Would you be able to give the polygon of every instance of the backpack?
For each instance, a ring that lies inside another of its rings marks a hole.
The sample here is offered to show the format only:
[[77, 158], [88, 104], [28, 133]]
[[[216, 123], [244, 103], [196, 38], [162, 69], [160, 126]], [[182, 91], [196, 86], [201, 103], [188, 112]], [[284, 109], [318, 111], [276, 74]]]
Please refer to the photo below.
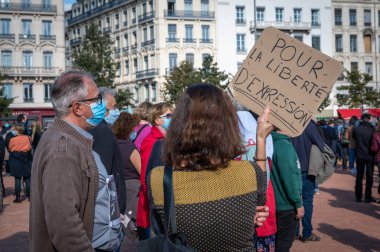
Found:
[[[121, 229], [121, 220], [115, 181], [113, 175], [108, 175], [105, 167], [102, 163], [98, 168], [99, 176], [99, 189], [96, 198], [95, 205], [94, 222], [92, 244], [93, 248], [107, 251], [114, 251], [120, 247], [122, 234]], [[100, 160], [99, 154], [94, 153], [98, 158]]]
[[[244, 146], [245, 150], [245, 153], [244, 153], [236, 159], [239, 160], [243, 160], [254, 161], [254, 159], [256, 151], [256, 143], [250, 138], [247, 143], [246, 142]], [[266, 162], [266, 175], [267, 182], [266, 184], [268, 188], [270, 177], [270, 173], [269, 164], [267, 160]]]

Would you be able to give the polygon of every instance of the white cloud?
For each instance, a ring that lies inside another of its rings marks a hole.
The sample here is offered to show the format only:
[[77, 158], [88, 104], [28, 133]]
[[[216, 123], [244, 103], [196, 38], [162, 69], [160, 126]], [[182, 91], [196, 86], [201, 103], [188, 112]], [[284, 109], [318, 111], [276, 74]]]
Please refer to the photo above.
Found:
[[65, 3], [64, 6], [64, 10], [66, 11], [71, 9], [72, 5], [72, 3]]

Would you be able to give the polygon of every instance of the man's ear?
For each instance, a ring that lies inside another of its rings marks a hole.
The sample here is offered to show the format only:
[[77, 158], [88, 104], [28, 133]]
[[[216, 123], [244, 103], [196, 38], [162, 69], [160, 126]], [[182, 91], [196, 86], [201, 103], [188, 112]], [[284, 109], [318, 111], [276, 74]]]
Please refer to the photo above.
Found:
[[76, 116], [82, 116], [83, 113], [81, 104], [77, 102], [75, 104], [74, 102], [72, 106], [71, 107], [71, 108], [73, 112]]

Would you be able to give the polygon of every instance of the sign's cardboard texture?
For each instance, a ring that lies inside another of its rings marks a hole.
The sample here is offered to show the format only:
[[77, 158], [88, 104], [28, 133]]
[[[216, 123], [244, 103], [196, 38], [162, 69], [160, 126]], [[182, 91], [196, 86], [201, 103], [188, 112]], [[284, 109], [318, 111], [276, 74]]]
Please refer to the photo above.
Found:
[[265, 29], [231, 82], [236, 99], [242, 104], [259, 115], [261, 115], [266, 105], [271, 106], [271, 112], [269, 117], [269, 121], [278, 128], [284, 131], [291, 137], [295, 137], [301, 134], [321, 104], [328, 94], [334, 83], [342, 71], [342, 67], [341, 63], [326, 55], [314, 49], [286, 34], [272, 27]]

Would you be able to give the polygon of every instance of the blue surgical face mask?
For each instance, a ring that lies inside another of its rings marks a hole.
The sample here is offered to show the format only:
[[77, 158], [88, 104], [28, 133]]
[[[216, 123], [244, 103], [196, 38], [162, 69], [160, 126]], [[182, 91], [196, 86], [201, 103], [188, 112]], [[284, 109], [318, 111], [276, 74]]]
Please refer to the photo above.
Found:
[[130, 140], [133, 141], [134, 141], [137, 135], [137, 132], [136, 131], [132, 131], [132, 133], [130, 135]]
[[5, 127], [8, 128], [10, 127], [10, 124], [6, 123], [8, 124], [5, 124]]
[[106, 112], [106, 107], [104, 102], [100, 103], [100, 104], [95, 102], [90, 104], [81, 103], [87, 106], [90, 106], [93, 116], [90, 118], [86, 118], [82, 116], [82, 118], [86, 120], [87, 123], [95, 127], [96, 126], [104, 119]]
[[161, 119], [164, 121], [164, 122], [162, 126], [166, 131], [168, 130], [170, 125], [171, 119], [172, 118], [167, 118], [165, 117]]
[[15, 136], [17, 135], [17, 131], [16, 130], [12, 130], [12, 135]]
[[114, 110], [109, 110], [109, 115], [104, 118], [108, 123], [112, 126], [118, 118], [120, 114], [120, 111], [117, 109], [112, 109]]

